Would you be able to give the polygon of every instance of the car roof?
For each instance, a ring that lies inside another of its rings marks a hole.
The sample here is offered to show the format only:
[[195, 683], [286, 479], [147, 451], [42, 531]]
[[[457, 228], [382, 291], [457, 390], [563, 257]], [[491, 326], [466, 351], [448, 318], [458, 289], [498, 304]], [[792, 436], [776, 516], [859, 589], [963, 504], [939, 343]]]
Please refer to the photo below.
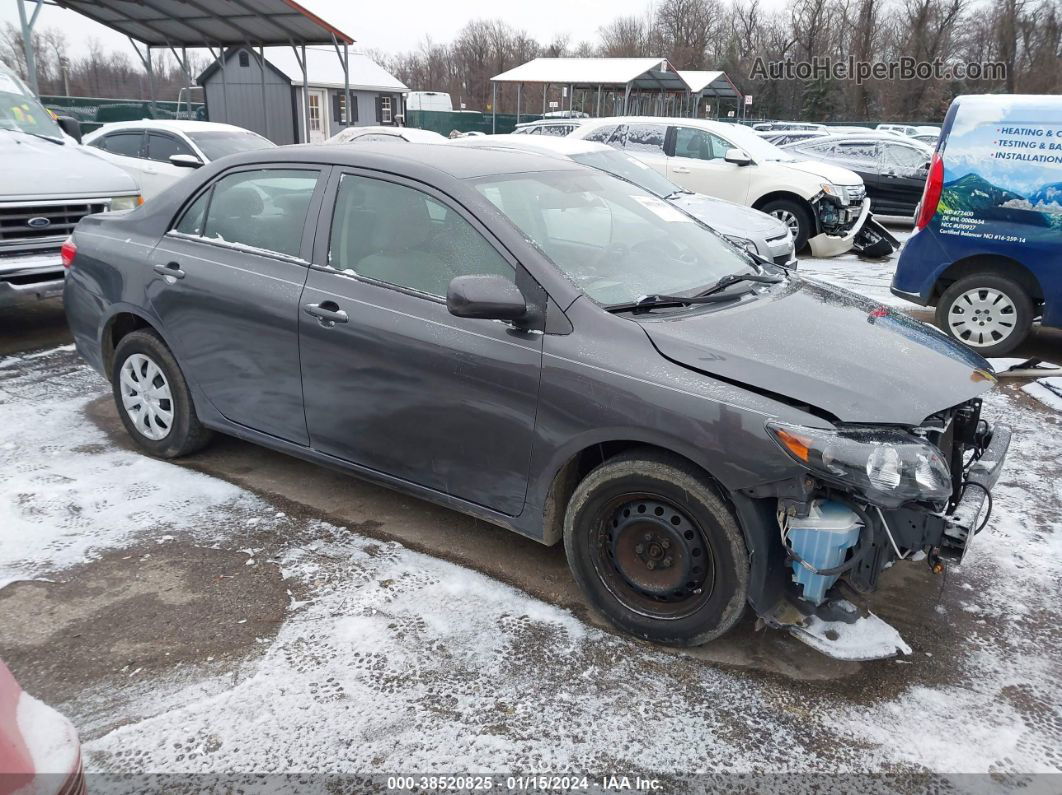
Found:
[[456, 146], [449, 142], [431, 143], [410, 143], [400, 146], [385, 142], [371, 142], [355, 146], [341, 146], [318, 144], [293, 145], [232, 155], [225, 159], [228, 164], [246, 164], [280, 162], [305, 162], [390, 170], [398, 173], [427, 176], [427, 172], [443, 173], [460, 180], [477, 177], [528, 172], [583, 170], [587, 168], [568, 160], [544, 157], [540, 154], [499, 148], [491, 149], [468, 146]]
[[450, 145], [485, 149], [490, 147], [540, 151], [544, 153], [567, 157], [594, 151], [616, 151], [607, 145], [575, 138], [544, 136], [508, 135], [503, 134], [479, 137], [457, 139], [450, 141]]
[[103, 133], [125, 129], [152, 129], [187, 133], [216, 131], [243, 132], [253, 132], [238, 126], [224, 123], [190, 120], [143, 119], [105, 123], [96, 132]]
[[[669, 126], [688, 126], [697, 127], [708, 131], [723, 133], [741, 125], [704, 119], [678, 117], [636, 116], [617, 116], [592, 119], [584, 119], [581, 126], [590, 127], [624, 124], [653, 124]], [[745, 128], [752, 132], [751, 128]]]
[[850, 143], [858, 143], [862, 141], [885, 142], [910, 145], [916, 148], [929, 148], [924, 144], [911, 137], [900, 137], [883, 132], [869, 131], [865, 133], [856, 134], [850, 133], [820, 136], [808, 141], [799, 141], [786, 144], [780, 147], [784, 149], [794, 147], [798, 144], [805, 144], [812, 143], [816, 144], [827, 143], [836, 141]]

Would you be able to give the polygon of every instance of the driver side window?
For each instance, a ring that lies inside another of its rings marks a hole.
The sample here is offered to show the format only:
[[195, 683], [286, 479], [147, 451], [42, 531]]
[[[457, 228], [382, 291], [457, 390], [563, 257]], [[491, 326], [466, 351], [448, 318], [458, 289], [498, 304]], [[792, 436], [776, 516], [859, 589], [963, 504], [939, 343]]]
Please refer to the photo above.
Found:
[[425, 193], [410, 187], [374, 178], [345, 174], [340, 181], [330, 236], [328, 261], [330, 266], [340, 271], [437, 297], [445, 297], [450, 280], [461, 275], [496, 274], [515, 281], [514, 269], [489, 242], [465, 219], [449, 207]]

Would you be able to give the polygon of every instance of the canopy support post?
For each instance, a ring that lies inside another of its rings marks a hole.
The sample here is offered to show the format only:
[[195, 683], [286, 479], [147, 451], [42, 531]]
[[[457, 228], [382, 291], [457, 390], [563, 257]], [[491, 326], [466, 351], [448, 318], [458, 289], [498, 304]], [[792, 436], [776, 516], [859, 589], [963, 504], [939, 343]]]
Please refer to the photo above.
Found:
[[24, 54], [26, 62], [27, 78], [31, 89], [35, 95], [39, 96], [39, 89], [37, 75], [36, 60], [32, 36], [34, 27], [43, 4], [43, 0], [35, 0], [37, 6], [28, 20], [25, 5], [25, 0], [17, 0]]
[[352, 118], [349, 73], [349, 54], [348, 43], [344, 42], [342, 52], [340, 52], [338, 42], [333, 33], [332, 40], [334, 48], [343, 68], [344, 74], [344, 105], [345, 111], [341, 120], [344, 127], [350, 127]]
[[265, 79], [266, 63], [264, 57], [264, 45], [259, 44], [259, 59], [262, 114], [264, 129], [264, 136], [269, 140], [269, 118], [266, 106], [266, 84]]
[[549, 84], [544, 82], [543, 86], [542, 97], [542, 116], [545, 117], [547, 104], [547, 95]]
[[149, 94], [152, 117], [156, 115], [156, 104], [153, 65], [151, 55], [151, 45], [145, 45], [145, 51], [142, 52], [136, 41], [131, 37], [127, 37], [132, 47], [138, 56], [147, 73], [148, 79]]
[[522, 83], [518, 83], [517, 86], [516, 111], [516, 124], [519, 125], [520, 123], [521, 109], [521, 103]]
[[601, 116], [602, 87], [599, 83], [597, 89], [596, 112], [596, 116], [600, 118]]
[[491, 131], [492, 135], [496, 133], [496, 120], [497, 98], [497, 83], [492, 80], [492, 99], [491, 110], [492, 114]]
[[570, 118], [573, 109], [574, 101], [574, 85], [569, 83], [569, 116]]
[[629, 115], [628, 112], [629, 103], [632, 85], [629, 81], [626, 85], [625, 90], [623, 104], [623, 111], [622, 115]]

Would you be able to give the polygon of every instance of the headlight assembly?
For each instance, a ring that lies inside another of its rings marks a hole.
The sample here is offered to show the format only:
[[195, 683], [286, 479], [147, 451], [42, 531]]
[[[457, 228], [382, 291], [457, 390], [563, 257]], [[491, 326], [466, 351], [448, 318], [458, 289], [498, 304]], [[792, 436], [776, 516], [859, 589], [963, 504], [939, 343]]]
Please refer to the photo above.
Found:
[[944, 502], [951, 494], [952, 487], [949, 467], [938, 449], [924, 440], [902, 430], [872, 428], [832, 430], [769, 422], [766, 429], [787, 454], [803, 466], [829, 480], [842, 482], [853, 487], [873, 502], [884, 507], [895, 507], [910, 501]]
[[754, 242], [748, 239], [733, 235], [723, 235], [727, 240], [740, 249], [741, 249], [753, 254], [759, 254], [758, 250]]
[[109, 209], [112, 211], [127, 210], [134, 209], [143, 203], [142, 195], [136, 195], [112, 197]]

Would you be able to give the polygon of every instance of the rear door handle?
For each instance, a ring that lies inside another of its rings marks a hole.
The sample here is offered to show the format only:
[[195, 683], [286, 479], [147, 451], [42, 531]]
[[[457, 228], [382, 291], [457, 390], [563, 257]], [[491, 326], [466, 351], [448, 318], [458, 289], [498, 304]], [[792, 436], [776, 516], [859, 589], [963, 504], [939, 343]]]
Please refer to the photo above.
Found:
[[175, 262], [170, 262], [164, 265], [160, 264], [153, 265], [153, 269], [157, 274], [175, 279], [183, 279], [186, 274], [180, 267], [179, 263]]
[[331, 327], [338, 323], [348, 323], [348, 314], [339, 308], [338, 304], [332, 301], [325, 301], [319, 304], [312, 303], [304, 305], [304, 311], [308, 314], [318, 319], [323, 327]]

